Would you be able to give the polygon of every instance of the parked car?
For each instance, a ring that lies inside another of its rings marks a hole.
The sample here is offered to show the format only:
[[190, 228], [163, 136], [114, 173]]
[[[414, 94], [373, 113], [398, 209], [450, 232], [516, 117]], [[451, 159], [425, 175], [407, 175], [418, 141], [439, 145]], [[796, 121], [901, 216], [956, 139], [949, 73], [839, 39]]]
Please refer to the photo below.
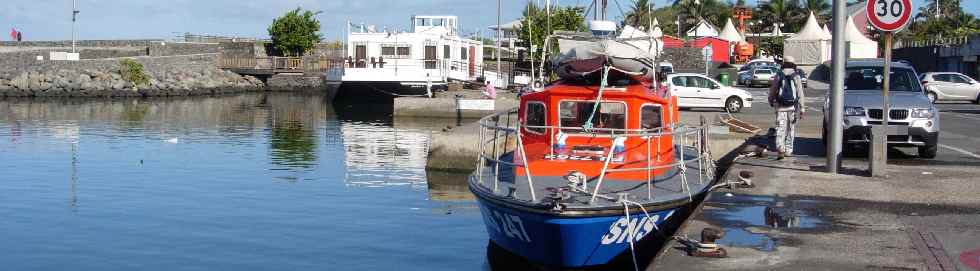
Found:
[[929, 72], [921, 75], [920, 80], [926, 91], [926, 94], [930, 101], [935, 102], [941, 100], [971, 101], [980, 105], [980, 83], [973, 79], [959, 73], [949, 72]]
[[762, 67], [764, 68], [757, 68], [752, 70], [752, 74], [747, 85], [753, 87], [759, 85], [770, 86], [772, 82], [773, 78], [777, 72], [776, 68]]
[[807, 78], [808, 76], [806, 72], [804, 70], [800, 69], [799, 68], [798, 73], [799, 73], [802, 85], [805, 88], [807, 88], [808, 78]]
[[[888, 141], [888, 146], [917, 146], [919, 157], [932, 158], [936, 157], [940, 127], [939, 113], [926, 95], [912, 66], [901, 62], [893, 62], [889, 96], [890, 102]], [[862, 60], [849, 60], [846, 65], [844, 89], [843, 149], [852, 150], [852, 145], [868, 144], [871, 139], [871, 127], [882, 124], [884, 114], [881, 103], [882, 99], [883, 59], [864, 59]], [[823, 137], [826, 144], [829, 122], [825, 115], [823, 126]], [[829, 96], [824, 102], [824, 112], [829, 112]]]
[[664, 74], [669, 74], [674, 73], [674, 66], [669, 62], [661, 62], [658, 64], [659, 72], [660, 72]]
[[679, 107], [690, 108], [722, 108], [732, 113], [739, 112], [744, 108], [750, 108], [753, 100], [752, 95], [748, 92], [742, 89], [725, 86], [714, 80], [702, 74], [686, 73], [670, 74], [667, 77], [668, 86], [671, 90], [678, 98], [678, 103]]
[[772, 60], [762, 59], [756, 59], [750, 61], [741, 67], [737, 73], [736, 79], [738, 84], [746, 84], [750, 80], [746, 79], [751, 75], [751, 70], [760, 67], [778, 67], [779, 65]]

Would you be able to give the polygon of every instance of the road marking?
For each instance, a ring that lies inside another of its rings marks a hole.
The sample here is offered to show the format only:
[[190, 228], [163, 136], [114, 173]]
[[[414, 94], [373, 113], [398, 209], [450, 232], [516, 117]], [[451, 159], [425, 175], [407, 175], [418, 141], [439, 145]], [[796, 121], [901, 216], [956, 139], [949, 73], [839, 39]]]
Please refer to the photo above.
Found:
[[938, 144], [938, 146], [951, 150], [958, 152], [965, 155], [970, 156], [974, 158], [980, 159], [980, 155], [955, 147], [943, 144]]
[[944, 112], [946, 116], [947, 115], [963, 118], [975, 120], [980, 120], [980, 118], [966, 115], [966, 114], [959, 113], [948, 111], [940, 111], [942, 115]]

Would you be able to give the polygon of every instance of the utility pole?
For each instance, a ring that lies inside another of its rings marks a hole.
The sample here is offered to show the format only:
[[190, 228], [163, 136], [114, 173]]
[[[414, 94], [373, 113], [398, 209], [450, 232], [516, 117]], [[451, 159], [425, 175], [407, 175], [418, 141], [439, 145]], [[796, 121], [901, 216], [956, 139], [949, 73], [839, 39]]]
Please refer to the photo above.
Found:
[[[501, 48], [501, 23], [500, 19], [501, 15], [501, 0], [497, 0], [497, 25], [496, 29], [497, 33], [496, 34], [496, 56], [497, 76], [496, 80], [500, 80], [502, 76], [502, 72], [500, 60]], [[495, 81], [491, 83], [496, 83]]]
[[829, 118], [830, 120], [826, 134], [829, 138], [827, 145], [826, 158], [826, 166], [828, 173], [837, 173], [840, 171], [843, 134], [843, 128], [842, 124], [843, 114], [843, 89], [846, 60], [845, 51], [845, 39], [844, 34], [846, 11], [846, 4], [845, 0], [834, 0], [833, 7], [832, 60], [830, 100], [829, 107]]
[[73, 4], [72, 9], [72, 53], [77, 53], [76, 48], [76, 26], [77, 14], [78, 16], [79, 12], [77, 9], [76, 0], [73, 0], [72, 3]]

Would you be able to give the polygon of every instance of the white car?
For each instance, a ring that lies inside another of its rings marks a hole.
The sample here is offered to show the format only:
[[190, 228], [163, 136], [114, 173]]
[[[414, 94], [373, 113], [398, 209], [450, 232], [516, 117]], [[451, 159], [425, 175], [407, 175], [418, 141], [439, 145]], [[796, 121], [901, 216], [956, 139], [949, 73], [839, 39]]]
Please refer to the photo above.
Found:
[[750, 108], [753, 100], [752, 95], [746, 90], [725, 86], [710, 78], [702, 74], [688, 73], [678, 73], [667, 76], [668, 87], [678, 99], [678, 106], [685, 108], [722, 108], [731, 113], [739, 112], [744, 108]]
[[980, 83], [960, 73], [946, 72], [931, 72], [920, 75], [920, 80], [926, 91], [927, 96], [932, 103], [938, 100], [950, 100], [971, 101], [980, 104]]

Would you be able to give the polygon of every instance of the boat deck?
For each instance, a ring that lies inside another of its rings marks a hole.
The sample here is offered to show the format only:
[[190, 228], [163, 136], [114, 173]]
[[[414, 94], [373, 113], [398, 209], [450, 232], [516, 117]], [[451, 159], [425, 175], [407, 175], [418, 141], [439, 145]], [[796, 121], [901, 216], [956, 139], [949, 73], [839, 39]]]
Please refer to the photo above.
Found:
[[[709, 160], [698, 160], [697, 153], [693, 148], [688, 147], [688, 151], [684, 155], [684, 166], [673, 167], [665, 173], [655, 176], [648, 182], [629, 180], [619, 180], [607, 178], [602, 181], [598, 196], [592, 202], [592, 194], [599, 181], [598, 176], [589, 176], [587, 191], [580, 187], [575, 188], [562, 176], [538, 176], [531, 172], [536, 200], [532, 200], [531, 185], [526, 176], [515, 176], [515, 166], [504, 163], [495, 164], [490, 162], [471, 176], [470, 183], [484, 194], [498, 200], [523, 205], [527, 207], [557, 211], [554, 207], [560, 205], [560, 211], [583, 211], [622, 210], [623, 204], [620, 198], [625, 196], [627, 200], [646, 206], [655, 206], [681, 204], [689, 202], [711, 186], [713, 179], [707, 173], [714, 169]], [[513, 162], [513, 151], [501, 156], [500, 161]], [[499, 172], [499, 181], [495, 183], [494, 172]], [[680, 151], [675, 151], [677, 157], [681, 157]], [[516, 170], [524, 170], [518, 166]]]

